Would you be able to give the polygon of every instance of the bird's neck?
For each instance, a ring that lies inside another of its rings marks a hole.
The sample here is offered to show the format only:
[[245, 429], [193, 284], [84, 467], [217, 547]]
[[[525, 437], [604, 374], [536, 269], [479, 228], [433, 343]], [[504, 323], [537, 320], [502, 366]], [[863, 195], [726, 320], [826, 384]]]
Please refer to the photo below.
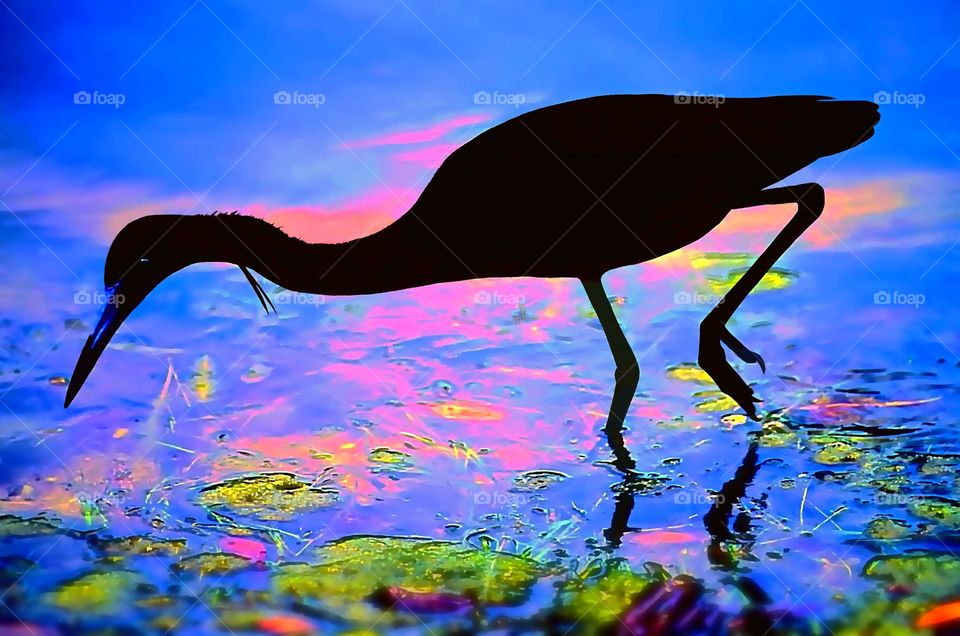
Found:
[[331, 295], [349, 295], [379, 293], [443, 281], [432, 279], [428, 266], [429, 255], [421, 255], [421, 259], [410, 259], [407, 238], [382, 231], [373, 235], [340, 243], [308, 243], [288, 235], [279, 228], [258, 218], [235, 214], [221, 214], [210, 216], [188, 218], [200, 220], [190, 230], [191, 262], [226, 262], [246, 266], [278, 285], [293, 291]]

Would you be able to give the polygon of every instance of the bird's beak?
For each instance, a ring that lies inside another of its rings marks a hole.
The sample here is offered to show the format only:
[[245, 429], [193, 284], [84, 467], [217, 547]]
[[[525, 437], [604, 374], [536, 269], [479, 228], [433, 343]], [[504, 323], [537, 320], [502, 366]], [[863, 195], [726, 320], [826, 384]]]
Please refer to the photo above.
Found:
[[[137, 270], [129, 272], [119, 283], [105, 289], [106, 303], [103, 307], [98, 323], [83, 347], [68, 385], [64, 405], [65, 409], [71, 404], [119, 327], [132, 312], [165, 277], [149, 271]], [[276, 313], [276, 309], [266, 293], [246, 267], [240, 267], [268, 314], [271, 309]]]
[[138, 303], [132, 302], [121, 292], [121, 288], [119, 284], [106, 290], [106, 301], [95, 329], [87, 339], [70, 380], [67, 390], [64, 404], [65, 408], [69, 406], [81, 388], [112, 337], [126, 318]]

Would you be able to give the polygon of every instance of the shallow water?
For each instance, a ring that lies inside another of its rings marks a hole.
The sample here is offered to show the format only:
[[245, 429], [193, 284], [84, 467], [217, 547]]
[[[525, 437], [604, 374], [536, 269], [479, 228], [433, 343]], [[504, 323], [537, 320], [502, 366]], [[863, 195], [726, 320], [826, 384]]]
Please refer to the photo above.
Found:
[[[647, 562], [700, 579], [708, 592], [702, 602], [734, 615], [750, 604], [743, 580], [753, 581], [769, 598], [760, 604], [838, 632], [872, 619], [910, 626], [922, 610], [951, 599], [954, 587], [873, 575], [867, 563], [878, 555], [953, 554], [960, 520], [956, 499], [958, 334], [954, 324], [956, 260], [948, 256], [924, 277], [917, 278], [954, 240], [907, 252], [853, 244], [793, 249], [731, 321], [731, 330], [767, 360], [768, 371], [736, 364], [764, 401], [764, 422], [750, 422], [695, 368], [697, 325], [725, 283], [754, 257], [704, 255], [707, 245], [607, 276], [607, 289], [641, 364], [640, 384], [628, 417], [625, 441], [640, 475], [624, 484], [602, 432], [613, 387], [613, 363], [598, 322], [577, 282], [523, 279], [479, 281], [367, 297], [325, 298], [295, 294], [267, 285], [280, 315], [266, 317], [238, 269], [214, 266], [181, 272], [158, 288], [120, 331], [70, 410], [62, 410], [65, 380], [97, 314], [97, 284], [105, 246], [59, 236], [46, 213], [23, 214], [30, 231], [11, 216], [2, 220], [8, 258], [1, 306], [0, 513], [35, 522], [2, 519], [3, 613], [44, 633], [78, 633], [103, 627], [198, 634], [250, 630], [268, 632], [434, 630], [473, 624], [535, 630], [559, 615], [582, 631], [596, 630], [625, 610], [627, 592], [575, 598], [558, 590], [589, 588], [620, 567], [642, 573]], [[332, 542], [356, 535], [429, 538], [453, 542], [399, 564], [406, 544], [349, 550], [350, 564], [371, 562], [366, 578], [347, 594], [336, 576], [317, 588], [285, 583], [291, 562], [324, 563]], [[481, 593], [459, 583], [450, 568], [471, 558], [445, 554], [452, 545], [494, 562], [499, 553], [520, 556], [505, 567], [536, 575], [491, 577]], [[207, 488], [227, 479], [265, 476], [241, 496]], [[211, 563], [182, 560], [198, 553], [238, 554]], [[134, 535], [174, 544], [120, 543], [107, 541]], [[111, 590], [102, 600], [88, 598], [93, 588]], [[377, 609], [383, 586], [393, 595]]]

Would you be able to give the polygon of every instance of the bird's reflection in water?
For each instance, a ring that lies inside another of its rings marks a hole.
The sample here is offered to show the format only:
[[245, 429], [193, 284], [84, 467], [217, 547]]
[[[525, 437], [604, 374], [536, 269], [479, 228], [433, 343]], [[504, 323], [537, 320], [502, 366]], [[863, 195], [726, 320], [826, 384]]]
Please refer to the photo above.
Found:
[[[723, 633], [724, 627], [736, 626], [733, 632], [765, 634], [771, 633], [778, 624], [788, 629], [801, 626], [790, 612], [778, 612], [773, 609], [773, 600], [756, 581], [739, 570], [736, 560], [726, 548], [732, 540], [747, 547], [751, 542], [749, 513], [742, 511], [735, 518], [731, 529], [731, 518], [754, 480], [760, 467], [758, 445], [753, 442], [730, 479], [719, 488], [702, 520], [710, 539], [707, 551], [708, 560], [716, 569], [730, 572], [722, 583], [731, 585], [741, 593], [747, 603], [740, 612], [733, 614], [725, 613], [710, 601], [703, 583], [683, 576], [650, 587], [633, 601], [631, 608], [621, 620], [625, 629], [616, 633], [644, 633], [653, 625], [670, 629], [696, 624], [707, 629], [704, 633]], [[613, 455], [612, 465], [623, 475], [623, 480], [614, 485], [614, 508], [609, 526], [603, 533], [610, 550], [620, 548], [625, 533], [640, 530], [630, 526], [630, 517], [635, 505], [635, 493], [642, 490], [640, 483], [642, 475], [635, 470], [636, 464], [624, 442], [623, 424], [636, 384], [618, 373], [610, 414], [604, 431], [607, 443]]]
[[[622, 474], [623, 480], [613, 487], [615, 503], [610, 525], [603, 533], [611, 549], [619, 547], [626, 532], [638, 530], [629, 525], [630, 516], [634, 508], [636, 488], [641, 477], [635, 470], [636, 464], [625, 444], [623, 434], [623, 424], [637, 385], [639, 373], [633, 374], [621, 373], [618, 367], [613, 398], [604, 433], [613, 457], [611, 464]], [[734, 509], [745, 495], [748, 487], [753, 481], [759, 469], [758, 446], [752, 443], [732, 478], [723, 484], [703, 518], [704, 527], [711, 537], [707, 555], [713, 565], [725, 569], [734, 567], [723, 547], [723, 543], [747, 534], [749, 527], [749, 517], [744, 513], [739, 514], [732, 531], [729, 525]]]

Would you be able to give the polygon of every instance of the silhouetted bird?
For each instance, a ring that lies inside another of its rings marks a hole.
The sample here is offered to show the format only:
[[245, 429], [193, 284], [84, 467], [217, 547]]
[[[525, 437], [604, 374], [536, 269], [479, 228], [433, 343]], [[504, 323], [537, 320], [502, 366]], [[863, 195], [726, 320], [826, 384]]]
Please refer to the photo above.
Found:
[[600, 277], [611, 269], [648, 261], [694, 242], [719, 224], [732, 208], [796, 202], [799, 211], [700, 325], [699, 365], [752, 417], [756, 417], [754, 393], [726, 361], [721, 342], [744, 362], [764, 365], [762, 358], [739, 342], [724, 326], [735, 310], [782, 254], [822, 212], [825, 191], [816, 183], [766, 189], [819, 158], [849, 149], [870, 137], [880, 114], [875, 103], [811, 96], [694, 100], [665, 95], [607, 95], [568, 102], [528, 112], [489, 129], [450, 154], [412, 207], [399, 220], [371, 235], [342, 243], [310, 244], [292, 237], [265, 221], [241, 215], [156, 215], [134, 220], [114, 240], [104, 265], [106, 291], [124, 302], [108, 305], [79, 357], [64, 403], [69, 406], [117, 328], [158, 283], [180, 269], [202, 261], [238, 264], [266, 308], [270, 301], [249, 270], [293, 291], [331, 295], [372, 294], [445, 282], [491, 277], [572, 277], [580, 280], [604, 330], [616, 364], [616, 386], [606, 431], [617, 436], [640, 377], [635, 357], [614, 315]]

